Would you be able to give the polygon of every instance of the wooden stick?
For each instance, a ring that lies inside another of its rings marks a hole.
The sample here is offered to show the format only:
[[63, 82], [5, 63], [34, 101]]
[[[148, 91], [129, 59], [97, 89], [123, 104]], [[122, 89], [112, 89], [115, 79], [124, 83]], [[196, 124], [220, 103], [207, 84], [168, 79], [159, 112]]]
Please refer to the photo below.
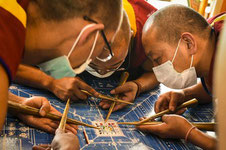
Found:
[[68, 100], [63, 113], [62, 118], [61, 120], [58, 128], [63, 129], [61, 130], [65, 131], [65, 128], [67, 119], [67, 115], [69, 111], [70, 103], [70, 99], [68, 99]]
[[[192, 125], [193, 125], [199, 129], [201, 130], [210, 131], [214, 131], [214, 127], [216, 126], [216, 123], [208, 122], [193, 122]], [[138, 122], [118, 122], [118, 124], [127, 125], [138, 125]], [[152, 121], [154, 122], [146, 122], [142, 124], [139, 125], [157, 125], [162, 123], [164, 122], [156, 122]]]
[[[42, 117], [39, 113], [39, 109], [25, 105], [16, 103], [11, 101], [8, 101], [8, 106], [9, 110], [28, 115], [33, 115], [38, 117]], [[67, 123], [72, 124], [86, 126], [91, 128], [100, 129], [97, 127], [89, 124], [83, 123], [85, 122], [78, 121], [74, 119], [67, 118]], [[61, 116], [55, 114], [49, 113], [48, 113], [43, 117], [48, 118], [54, 120], [59, 121], [61, 120]]]
[[[129, 76], [129, 73], [127, 72], [123, 72], [123, 74], [121, 76], [120, 81], [118, 86], [122, 86], [121, 85], [125, 84]], [[113, 102], [110, 107], [109, 110], [109, 111], [105, 120], [105, 124], [107, 122], [116, 104], [116, 102]], [[113, 97], [117, 99], [118, 99], [119, 95], [118, 94]]]
[[127, 104], [133, 105], [133, 103], [119, 99], [118, 100], [118, 95], [117, 98], [115, 95], [113, 99], [112, 98], [112, 97], [104, 95], [100, 94], [102, 95], [99, 95], [101, 99], [110, 100], [114, 102], [124, 103]]
[[202, 0], [201, 4], [200, 2], [199, 11], [198, 11], [203, 17], [205, 13], [205, 10], [208, 4], [208, 0]]
[[[172, 113], [172, 110], [171, 112], [168, 108], [167, 110], [165, 110], [156, 114], [145, 119], [138, 122], [138, 124], [143, 124], [141, 123], [148, 122], [150, 120], [152, 120], [156, 118], [160, 117], [166, 114]], [[197, 99], [193, 99], [191, 100], [190, 100], [186, 102], [184, 102], [184, 103], [177, 107], [175, 111], [179, 110], [183, 108], [190, 107], [198, 103], [198, 100]]]
[[85, 130], [84, 129], [83, 133], [87, 144], [91, 144], [89, 142], [88, 136]]
[[[100, 95], [99, 94], [97, 98], [108, 100], [115, 102], [125, 103], [128, 104], [133, 105], [133, 103], [122, 100], [117, 98], [118, 97], [113, 97], [101, 94]], [[82, 90], [80, 91], [90, 96], [94, 96], [92, 94], [85, 90]]]

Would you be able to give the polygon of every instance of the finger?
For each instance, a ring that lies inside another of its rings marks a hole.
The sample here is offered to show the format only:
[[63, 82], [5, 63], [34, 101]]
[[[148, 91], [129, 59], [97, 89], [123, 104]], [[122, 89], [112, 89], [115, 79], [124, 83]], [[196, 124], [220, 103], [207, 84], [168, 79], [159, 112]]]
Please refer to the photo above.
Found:
[[107, 109], [112, 105], [107, 103], [106, 103], [102, 106], [103, 109]]
[[101, 101], [99, 104], [100, 107], [102, 107], [105, 103]]
[[26, 103], [25, 104], [32, 107], [39, 108], [37, 109], [41, 108], [42, 104], [42, 102], [41, 101], [46, 98], [42, 97], [34, 96], [32, 97], [31, 97], [27, 99], [26, 98]]
[[163, 103], [165, 99], [165, 97], [164, 96], [160, 96], [156, 102], [155, 101], [154, 109], [156, 113], [160, 112], [162, 110], [160, 110], [162, 107]]
[[57, 121], [53, 121], [48, 119], [46, 123], [47, 125], [56, 130], [58, 128], [59, 124], [59, 122]]
[[78, 125], [71, 124], [67, 124], [76, 130], [78, 130]]
[[65, 128], [67, 130], [71, 132], [75, 135], [77, 134], [77, 130], [72, 127], [71, 126], [67, 124]]
[[50, 127], [52, 126], [46, 125], [34, 125], [36, 126], [32, 126], [34, 127], [42, 130], [52, 134], [55, 134], [55, 130], [57, 129]]
[[77, 130], [76, 132], [66, 129], [65, 128], [65, 133], [70, 133], [74, 135], [77, 135]]
[[177, 106], [178, 100], [176, 96], [174, 95], [176, 94], [171, 94], [171, 95], [169, 103], [169, 110], [173, 112], [174, 112]]
[[144, 117], [142, 117], [138, 119], [141, 121], [144, 120]]
[[53, 114], [57, 115], [58, 116], [62, 116], [62, 113], [58, 111], [58, 110], [51, 106], [51, 108], [50, 112]]
[[130, 87], [123, 85], [121, 86], [119, 86], [114, 89], [111, 91], [109, 92], [112, 94], [118, 94], [127, 92], [131, 90]]
[[54, 134], [55, 130], [56, 129], [54, 129], [48, 125], [48, 123], [49, 119], [43, 118], [39, 118], [29, 115], [18, 114], [18, 116], [20, 119], [21, 120], [26, 124], [28, 124], [33, 127], [47, 132], [52, 133]]
[[126, 104], [118, 103], [120, 104], [118, 104], [114, 107], [113, 112], [116, 111], [117, 111], [125, 107], [126, 106], [128, 105]]
[[58, 127], [55, 131], [55, 135], [59, 134], [58, 135], [65, 133], [65, 131], [63, 129], [59, 128]]
[[176, 110], [176, 114], [180, 115], [184, 113], [187, 109], [188, 108], [183, 108], [181, 109], [177, 111]]
[[80, 82], [78, 83], [80, 91], [81, 89], [84, 90], [88, 91], [88, 92], [97, 97], [99, 94], [97, 91], [90, 86], [88, 85], [84, 82]]
[[141, 121], [147, 118], [148, 117], [140, 117], [139, 120]]
[[169, 109], [169, 105], [168, 100], [167, 102], [166, 100], [162, 102], [162, 107], [161, 105], [160, 112], [161, 112], [167, 109]]
[[100, 107], [103, 107], [103, 105], [107, 104], [111, 105], [113, 103], [108, 100], [102, 100], [99, 104]]
[[41, 105], [40, 112], [39, 110], [40, 115], [44, 117], [46, 114], [47, 113], [51, 110], [50, 109], [51, 106], [48, 100], [46, 99], [42, 99], [41, 101]]
[[[116, 103], [116, 105], [113, 110], [113, 112], [121, 109], [127, 106], [129, 104], [121, 103]], [[123, 97], [118, 97], [125, 101], [129, 102], [133, 102], [133, 99], [130, 98], [126, 96], [121, 96]]]
[[73, 101], [78, 101], [79, 100], [77, 96], [75, 95], [73, 94], [75, 93], [71, 94], [70, 99]]
[[79, 99], [85, 100], [89, 97], [87, 95], [82, 92], [81, 91], [80, 89], [76, 88], [74, 88], [74, 92], [73, 95], [74, 95]]
[[57, 129], [58, 125], [59, 124], [54, 123], [52, 120], [45, 118], [43, 118], [39, 120], [35, 123], [32, 123], [31, 125], [36, 128], [43, 130], [50, 133], [54, 134], [56, 129]]

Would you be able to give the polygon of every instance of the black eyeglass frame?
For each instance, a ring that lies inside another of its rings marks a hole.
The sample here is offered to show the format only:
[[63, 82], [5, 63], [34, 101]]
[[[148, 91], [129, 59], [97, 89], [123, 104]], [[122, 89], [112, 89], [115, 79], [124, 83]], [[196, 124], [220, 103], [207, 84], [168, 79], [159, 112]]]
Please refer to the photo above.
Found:
[[[105, 43], [107, 46], [111, 56], [112, 58], [114, 55], [112, 51], [111, 47], [109, 43], [103, 30], [100, 30], [103, 40], [104, 38]], [[92, 22], [98, 24], [98, 22], [92, 19], [87, 16], [84, 16], [83, 18], [84, 20]]]

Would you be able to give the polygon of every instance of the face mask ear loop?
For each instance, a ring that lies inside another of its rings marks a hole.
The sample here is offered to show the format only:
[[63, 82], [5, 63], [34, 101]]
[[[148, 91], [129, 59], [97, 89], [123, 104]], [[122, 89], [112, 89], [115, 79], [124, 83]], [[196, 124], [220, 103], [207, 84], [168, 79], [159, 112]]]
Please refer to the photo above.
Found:
[[81, 30], [81, 31], [74, 43], [70, 51], [69, 52], [67, 57], [69, 58], [74, 49], [81, 37], [85, 30], [95, 25], [96, 24], [90, 24], [86, 26]]
[[179, 41], [176, 49], [172, 60], [172, 65], [174, 61], [178, 51], [181, 40], [181, 37]]
[[192, 54], [191, 60], [190, 69], [192, 67], [193, 63], [193, 56]]
[[86, 69], [83, 69], [87, 67], [86, 66], [93, 60], [89, 58], [91, 57], [96, 45], [98, 36], [99, 35], [99, 31], [97, 31], [94, 42], [92, 46], [91, 52], [90, 53], [86, 61], [85, 60], [85, 64], [84, 62], [80, 67], [73, 69], [75, 73], [79, 74], [84, 70]]
[[91, 57], [96, 45], [99, 34], [99, 31], [97, 31], [94, 42], [92, 46], [92, 48], [87, 60], [91, 59], [89, 58]]

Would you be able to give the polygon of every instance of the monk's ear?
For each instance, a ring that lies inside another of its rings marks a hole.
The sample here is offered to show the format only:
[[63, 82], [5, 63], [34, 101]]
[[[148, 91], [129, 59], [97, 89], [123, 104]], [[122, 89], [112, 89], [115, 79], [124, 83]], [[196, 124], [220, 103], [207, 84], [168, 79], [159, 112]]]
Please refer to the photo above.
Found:
[[81, 45], [87, 42], [89, 37], [93, 34], [91, 33], [96, 33], [96, 32], [104, 29], [104, 25], [102, 24], [93, 24], [92, 26], [85, 30], [83, 34], [82, 34], [80, 39], [78, 43], [78, 45]]
[[192, 55], [196, 54], [197, 50], [197, 43], [194, 37], [191, 33], [187, 32], [184, 32], [181, 36], [181, 40], [183, 41], [180, 41], [186, 44], [186, 49], [187, 49], [189, 54]]

